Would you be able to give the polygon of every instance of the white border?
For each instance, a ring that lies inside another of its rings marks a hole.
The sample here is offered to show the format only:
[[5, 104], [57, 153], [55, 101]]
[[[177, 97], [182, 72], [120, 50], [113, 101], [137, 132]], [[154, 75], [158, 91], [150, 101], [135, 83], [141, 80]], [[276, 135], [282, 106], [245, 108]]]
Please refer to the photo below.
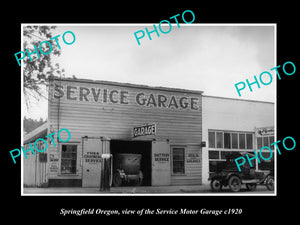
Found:
[[[93, 193], [84, 194], [78, 193], [79, 194], [71, 193], [72, 194], [64, 193], [57, 193], [51, 194], [47, 193], [43, 194], [30, 194], [24, 193], [23, 184], [23, 155], [21, 158], [21, 196], [184, 196], [248, 196], [277, 196], [277, 150], [275, 154], [275, 169], [274, 173], [275, 179], [275, 184], [274, 193], [265, 194], [263, 193], [257, 193], [253, 192], [253, 194], [233, 193], [184, 193], [180, 194], [176, 193], [151, 193], [147, 194], [137, 193], [133, 194], [121, 193], [106, 194], [101, 193], [97, 194]], [[72, 24], [64, 23], [21, 23], [21, 51], [23, 51], [23, 26], [32, 25], [41, 26], [43, 25], [52, 26], [153, 26], [153, 24], [159, 24], [157, 23], [131, 23], [127, 24], [113, 23], [114, 24], [105, 23], [101, 24], [97, 23], [70, 23]], [[277, 23], [220, 23], [205, 23], [201, 24], [193, 23], [191, 24], [180, 24], [180, 26], [240, 26], [274, 26], [274, 68], [277, 64]], [[24, 115], [23, 106], [24, 99], [23, 92], [23, 62], [21, 62], [21, 135], [21, 146], [23, 146], [23, 119]], [[274, 117], [275, 131], [274, 140], [277, 141], [277, 83], [277, 79], [275, 79], [275, 96]], [[170, 23], [173, 25], [178, 25], [175, 23]], [[163, 26], [167, 26], [167, 24], [162, 24]]]

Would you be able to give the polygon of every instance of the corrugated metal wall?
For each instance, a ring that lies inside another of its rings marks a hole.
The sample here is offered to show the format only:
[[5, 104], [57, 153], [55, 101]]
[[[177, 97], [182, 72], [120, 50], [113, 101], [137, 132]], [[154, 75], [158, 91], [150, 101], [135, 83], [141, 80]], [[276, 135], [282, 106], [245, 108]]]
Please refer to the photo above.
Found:
[[[52, 84], [49, 93], [49, 120], [51, 129], [56, 132], [62, 128], [66, 128], [70, 131], [72, 136], [70, 142], [81, 142], [83, 136], [97, 137], [101, 136], [113, 139], [132, 140], [132, 127], [147, 124], [156, 123], [156, 137], [150, 136], [139, 137], [135, 140], [164, 140], [168, 139], [171, 145], [182, 145], [186, 146], [186, 154], [192, 152], [196, 152], [201, 155], [202, 121], [201, 115], [202, 111], [201, 93], [183, 92], [152, 88], [147, 88], [130, 85], [126, 85], [110, 84], [98, 82], [82, 82], [66, 80], [55, 80]], [[201, 183], [201, 160], [197, 163], [186, 163], [186, 175], [172, 177], [172, 184], [195, 183]], [[178, 108], [174, 107], [168, 108], [162, 106], [158, 107], [157, 99], [155, 103], [151, 102], [146, 106], [137, 104], [136, 97], [138, 93], [142, 93], [148, 97], [152, 94], [157, 98], [159, 94], [167, 97], [169, 101], [172, 97], [176, 99]], [[186, 97], [185, 102], [189, 102], [187, 109], [180, 107], [179, 100], [182, 97]], [[112, 103], [109, 99], [109, 91], [116, 90], [113, 94], [112, 100], [118, 103]], [[108, 97], [107, 102], [103, 102], [105, 94]], [[191, 97], [196, 99], [191, 107]], [[107, 95], [102, 90], [108, 90]], [[80, 167], [80, 159], [78, 159], [78, 166]], [[79, 145], [79, 152], [81, 152], [81, 145]], [[51, 147], [50, 151], [57, 150]], [[67, 92], [67, 86], [71, 87]]]

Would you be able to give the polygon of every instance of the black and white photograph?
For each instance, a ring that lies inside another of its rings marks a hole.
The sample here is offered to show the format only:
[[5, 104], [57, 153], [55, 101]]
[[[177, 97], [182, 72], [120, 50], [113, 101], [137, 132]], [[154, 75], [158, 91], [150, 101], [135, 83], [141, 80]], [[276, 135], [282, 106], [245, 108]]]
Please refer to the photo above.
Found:
[[[60, 25], [22, 24], [24, 49], [29, 57], [23, 58], [23, 100], [24, 126], [22, 166], [23, 194], [174, 194], [178, 195], [203, 194], [276, 195], [275, 169], [274, 160], [276, 153], [272, 144], [275, 140], [275, 97], [276, 89], [270, 69], [275, 67], [276, 24], [186, 24], [166, 23], [158, 25], [106, 24]], [[136, 31], [150, 35], [138, 44], [134, 35]], [[46, 55], [34, 53], [34, 43]], [[253, 74], [260, 74], [264, 71], [270, 72], [257, 77]], [[240, 82], [246, 89], [235, 84]], [[264, 145], [268, 147], [259, 152]], [[241, 157], [241, 162], [234, 160]]]
[[143, 7], [123, 7], [118, 4], [112, 8], [99, 3], [70, 3], [67, 8], [55, 2], [46, 4], [27, 2], [20, 13], [15, 12], [3, 19], [10, 32], [3, 33], [4, 76], [2, 92], [5, 136], [3, 148], [5, 158], [2, 183], [2, 194], [6, 196], [4, 216], [11, 218], [19, 217], [33, 224], [46, 222], [65, 223], [105, 223], [106, 218], [111, 224], [116, 219], [130, 224], [136, 219], [147, 220], [154, 216], [156, 223], [161, 222], [160, 218], [175, 219], [182, 217], [185, 223], [194, 219], [199, 222], [214, 223], [217, 218], [223, 223], [231, 222], [260, 221], [283, 217], [289, 219], [297, 215], [298, 207], [291, 203], [297, 200], [297, 159], [297, 87], [296, 26], [293, 5], [283, 3], [276, 11], [272, 4], [266, 8], [261, 4], [245, 3], [238, 5], [229, 3], [211, 6], [188, 7], [155, 5], [152, 10], [145, 2]]

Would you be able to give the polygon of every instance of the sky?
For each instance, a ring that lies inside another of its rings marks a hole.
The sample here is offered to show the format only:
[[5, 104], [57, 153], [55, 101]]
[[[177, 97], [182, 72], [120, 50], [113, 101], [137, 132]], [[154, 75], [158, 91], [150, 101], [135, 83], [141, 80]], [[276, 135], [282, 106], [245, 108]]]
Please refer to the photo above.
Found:
[[[54, 62], [58, 62], [61, 68], [64, 68], [66, 77], [76, 76], [78, 78], [157, 86], [203, 91], [205, 95], [275, 102], [275, 91], [276, 79], [269, 85], [258, 87], [253, 85], [253, 93], [246, 89], [240, 92], [243, 96], [239, 97], [234, 85], [244, 80], [254, 81], [254, 75], [259, 76], [262, 71], [269, 71], [275, 79], [275, 72], [269, 70], [275, 66], [275, 40], [275, 27], [271, 24], [229, 24], [225, 25], [215, 24], [180, 24], [179, 28], [175, 22], [169, 33], [164, 34], [159, 31], [159, 38], [155, 32], [151, 34], [152, 40], [148, 38], [147, 33], [141, 40], [139, 46], [133, 33], [142, 30], [146, 33], [145, 26], [149, 31], [153, 30], [153, 24], [131, 24], [123, 25], [117, 24], [81, 25], [60, 25], [51, 33], [55, 36], [71, 30], [75, 35], [76, 39], [72, 45], [66, 45], [61, 38], [58, 39], [61, 46], [61, 56], [52, 58]], [[30, 108], [24, 110], [24, 116], [37, 119], [47, 117], [47, 101], [42, 100], [31, 104]], [[67, 41], [73, 41], [69, 34], [65, 36]], [[167, 23], [162, 29], [166, 32], [169, 28]], [[266, 83], [269, 78], [265, 78]]]

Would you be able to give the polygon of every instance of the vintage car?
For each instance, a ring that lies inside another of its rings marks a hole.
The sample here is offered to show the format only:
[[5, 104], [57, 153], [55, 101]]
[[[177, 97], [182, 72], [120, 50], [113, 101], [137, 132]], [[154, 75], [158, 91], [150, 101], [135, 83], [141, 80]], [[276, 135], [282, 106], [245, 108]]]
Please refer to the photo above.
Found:
[[123, 153], [121, 154], [116, 154], [115, 159], [114, 167], [113, 184], [116, 187], [120, 186], [125, 183], [127, 183], [131, 181], [134, 181], [136, 186], [140, 186], [142, 184], [143, 178], [143, 174], [141, 170], [140, 171], [142, 155], [140, 154]]
[[[210, 185], [212, 190], [216, 192], [221, 190], [223, 186], [228, 186], [232, 192], [237, 192], [241, 190], [242, 184], [246, 184], [247, 189], [252, 191], [256, 189], [257, 184], [265, 184], [269, 190], [274, 190], [274, 175], [273, 170], [268, 172], [257, 170], [253, 167], [250, 166], [249, 162], [247, 162], [240, 167], [242, 171], [239, 171], [235, 162], [235, 159], [242, 156], [246, 158], [247, 153], [250, 159], [255, 155], [247, 152], [243, 153], [237, 152], [225, 155], [226, 159], [227, 160], [217, 165], [216, 172], [210, 174], [209, 180], [211, 181]], [[254, 164], [255, 165], [254, 161], [251, 163]]]

